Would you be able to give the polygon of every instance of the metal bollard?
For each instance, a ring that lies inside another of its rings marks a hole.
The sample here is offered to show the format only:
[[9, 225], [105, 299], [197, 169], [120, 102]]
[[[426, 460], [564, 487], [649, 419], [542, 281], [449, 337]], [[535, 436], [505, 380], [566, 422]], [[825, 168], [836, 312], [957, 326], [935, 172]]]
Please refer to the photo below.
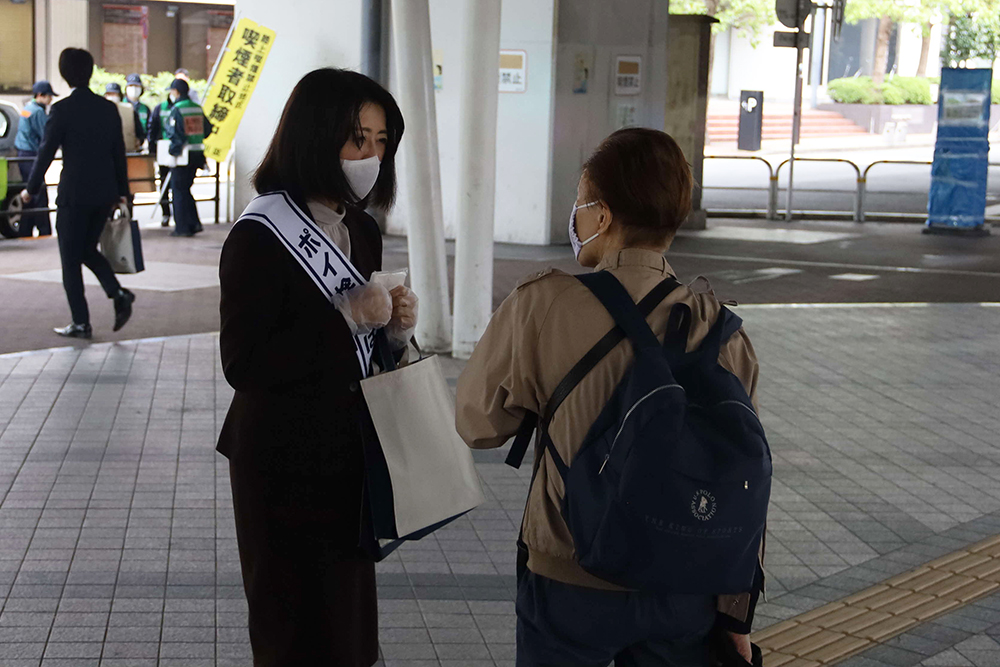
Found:
[[864, 211], [866, 188], [866, 177], [860, 175], [857, 179], [857, 190], [855, 200], [855, 204], [854, 221], [863, 223], [865, 220], [865, 215]]
[[770, 176], [770, 183], [768, 204], [767, 219], [774, 221], [778, 219], [777, 209], [779, 192], [778, 179], [778, 174], [776, 172]]

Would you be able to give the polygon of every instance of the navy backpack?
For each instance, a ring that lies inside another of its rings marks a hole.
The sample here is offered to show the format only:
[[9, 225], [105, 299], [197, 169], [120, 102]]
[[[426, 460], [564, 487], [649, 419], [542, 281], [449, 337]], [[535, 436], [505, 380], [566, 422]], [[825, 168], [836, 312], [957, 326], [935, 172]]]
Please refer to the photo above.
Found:
[[[561, 511], [573, 537], [578, 563], [595, 576], [631, 589], [667, 593], [736, 594], [752, 590], [769, 500], [772, 463], [764, 432], [741, 380], [717, 363], [722, 344], [742, 326], [741, 320], [724, 307], [697, 351], [685, 352], [692, 315], [685, 303], [673, 306], [662, 346], [644, 318], [679, 284], [671, 277], [659, 284], [637, 305], [614, 276], [605, 271], [576, 277], [603, 303], [617, 325], [574, 367], [556, 389], [542, 418], [530, 414], [521, 427], [506, 463], [518, 468], [537, 426], [541, 446], [548, 449], [566, 489]], [[580, 451], [572, 461], [564, 462], [547, 434], [552, 415], [582, 378], [627, 335], [633, 345], [636, 360], [589, 431]], [[519, 538], [519, 557], [523, 568], [526, 550]]]

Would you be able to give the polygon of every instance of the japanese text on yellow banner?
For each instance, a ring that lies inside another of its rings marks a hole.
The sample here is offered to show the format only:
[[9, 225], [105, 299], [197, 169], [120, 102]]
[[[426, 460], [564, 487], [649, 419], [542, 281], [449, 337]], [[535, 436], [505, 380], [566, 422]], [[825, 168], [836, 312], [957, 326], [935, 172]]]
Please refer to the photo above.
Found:
[[257, 82], [275, 38], [275, 32], [243, 17], [232, 32], [219, 61], [207, 98], [204, 102], [204, 112], [213, 125], [212, 133], [205, 139], [205, 156], [219, 162], [223, 161], [230, 149], [241, 119]]

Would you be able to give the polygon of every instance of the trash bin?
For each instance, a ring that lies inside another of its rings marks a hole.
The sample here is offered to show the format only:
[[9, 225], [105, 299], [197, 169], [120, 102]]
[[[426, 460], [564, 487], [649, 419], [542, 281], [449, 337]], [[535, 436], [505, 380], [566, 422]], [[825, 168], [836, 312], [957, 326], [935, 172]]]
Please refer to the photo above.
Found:
[[738, 131], [738, 150], [759, 151], [761, 147], [763, 108], [763, 91], [741, 91], [741, 96]]

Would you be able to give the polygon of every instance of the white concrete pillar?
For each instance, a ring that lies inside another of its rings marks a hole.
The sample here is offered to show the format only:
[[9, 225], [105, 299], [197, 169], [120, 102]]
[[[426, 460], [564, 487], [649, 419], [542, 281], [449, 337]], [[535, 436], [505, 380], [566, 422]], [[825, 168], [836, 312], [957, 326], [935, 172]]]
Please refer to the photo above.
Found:
[[54, 89], [61, 94], [69, 93], [66, 84], [62, 79], [58, 69], [59, 54], [66, 48], [71, 47], [89, 49], [89, 3], [78, 0], [38, 0], [35, 4], [35, 78], [50, 80]]
[[355, 0], [297, 0], [293, 3], [270, 0], [236, 0], [236, 11], [242, 16], [262, 24], [276, 31], [275, 42], [237, 133], [238, 150], [236, 156], [235, 210], [237, 217], [255, 194], [250, 185], [250, 177], [258, 165], [272, 137], [284, 106], [294, 86], [303, 75], [319, 67], [359, 68], [361, 57], [361, 4]]
[[416, 336], [422, 347], [430, 351], [444, 352], [451, 349], [451, 321], [448, 292], [447, 269], [441, 197], [441, 183], [434, 90], [429, 8], [427, 0], [402, 0], [391, 4], [391, 27], [400, 105], [406, 126], [403, 141], [404, 159], [401, 160], [400, 189], [407, 213], [410, 280], [412, 288], [421, 301]]
[[501, 5], [500, 0], [465, 0], [464, 5], [466, 47], [463, 56], [466, 63], [465, 75], [461, 83], [461, 99], [459, 133], [458, 205], [455, 274], [455, 317], [453, 339], [453, 355], [458, 358], [468, 358], [485, 330], [492, 312], [494, 208], [495, 199], [496, 145]]

